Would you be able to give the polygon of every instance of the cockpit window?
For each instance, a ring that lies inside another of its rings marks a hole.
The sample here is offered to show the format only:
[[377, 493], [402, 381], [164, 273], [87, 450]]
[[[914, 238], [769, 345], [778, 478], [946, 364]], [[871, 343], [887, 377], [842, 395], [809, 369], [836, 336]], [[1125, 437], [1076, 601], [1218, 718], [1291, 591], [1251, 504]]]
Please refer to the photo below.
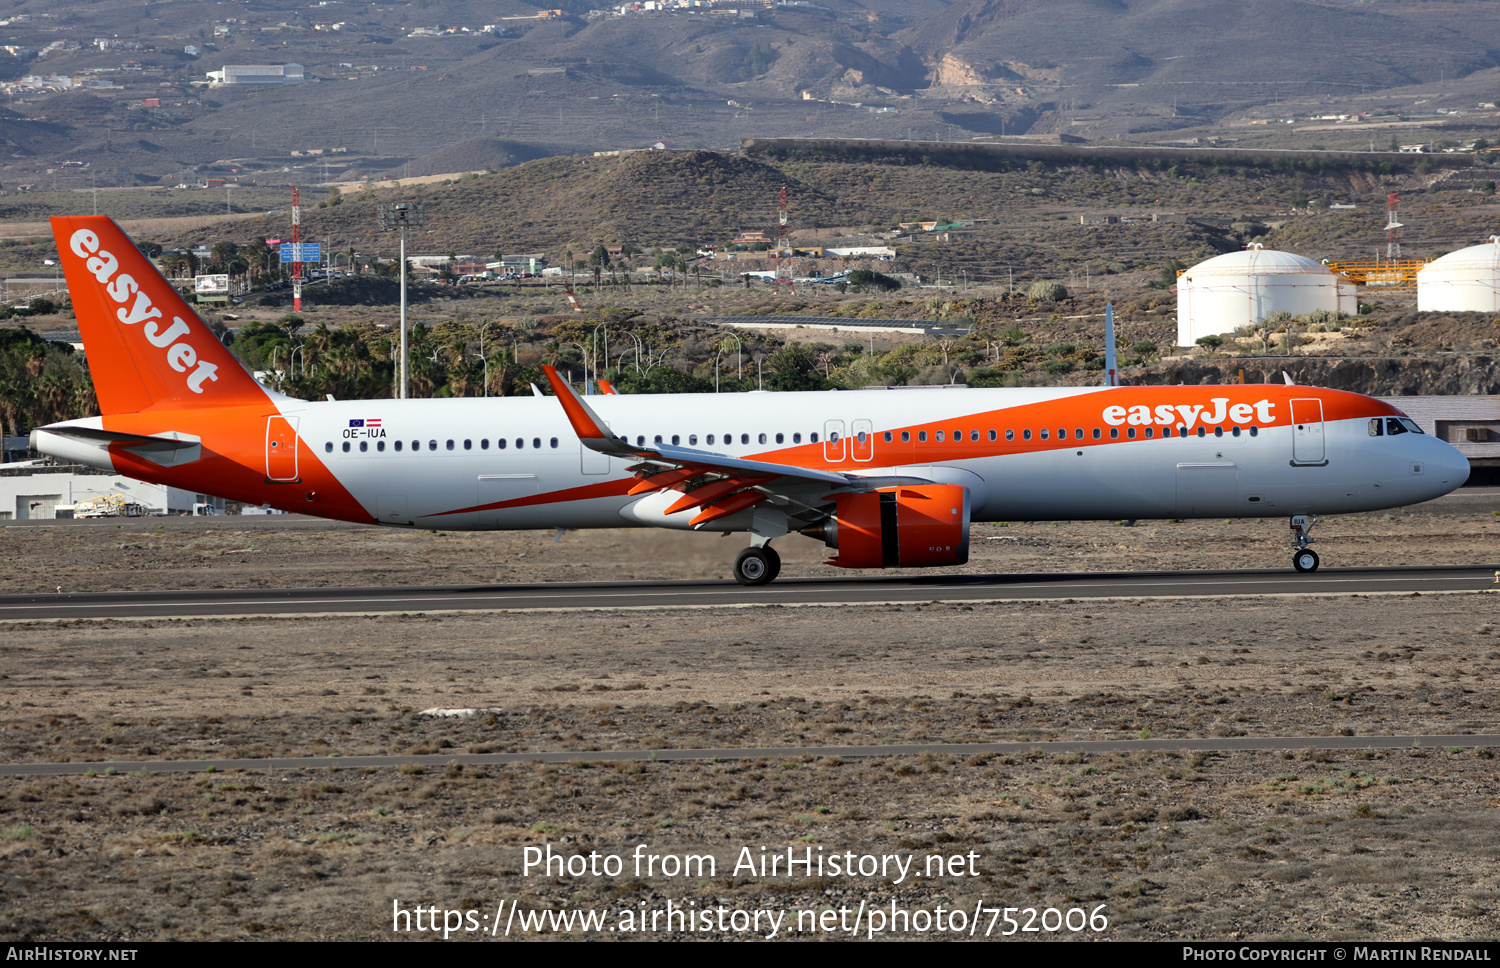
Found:
[[1407, 433], [1408, 429], [1400, 418], [1388, 417], [1386, 420], [1386, 431], [1387, 435], [1395, 435]]
[[1371, 436], [1379, 436], [1383, 435], [1383, 428], [1384, 422], [1382, 418], [1371, 418], [1368, 423], [1368, 434]]

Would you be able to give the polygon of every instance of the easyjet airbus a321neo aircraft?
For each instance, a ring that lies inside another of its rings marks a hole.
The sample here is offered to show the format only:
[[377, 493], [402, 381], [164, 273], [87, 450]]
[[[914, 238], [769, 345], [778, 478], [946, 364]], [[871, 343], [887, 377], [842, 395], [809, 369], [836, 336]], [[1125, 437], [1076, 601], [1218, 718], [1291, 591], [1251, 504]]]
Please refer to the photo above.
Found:
[[32, 442], [41, 452], [146, 480], [249, 503], [367, 524], [452, 529], [578, 529], [636, 526], [749, 533], [733, 572], [742, 584], [774, 580], [780, 563], [769, 542], [794, 531], [822, 540], [837, 552], [829, 563], [848, 568], [944, 566], [968, 560], [970, 521], [1195, 517], [1290, 517], [1295, 569], [1317, 569], [1307, 530], [1318, 514], [1375, 510], [1433, 499], [1463, 484], [1469, 471], [1465, 457], [1383, 402], [1348, 392], [1278, 385], [991, 389], [921, 389], [703, 395], [611, 395], [580, 397], [552, 368], [544, 368], [556, 397], [305, 402], [270, 391], [252, 378], [112, 221], [99, 216], [51, 220], [103, 415], [37, 429]]

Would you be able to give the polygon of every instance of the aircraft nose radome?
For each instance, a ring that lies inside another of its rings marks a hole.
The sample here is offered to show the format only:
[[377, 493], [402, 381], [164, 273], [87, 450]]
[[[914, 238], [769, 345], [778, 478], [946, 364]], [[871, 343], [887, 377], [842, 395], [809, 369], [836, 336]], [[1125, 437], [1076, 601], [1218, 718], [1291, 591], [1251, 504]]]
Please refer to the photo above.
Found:
[[1451, 444], [1433, 439], [1432, 457], [1425, 458], [1428, 463], [1428, 477], [1436, 485], [1442, 488], [1440, 493], [1445, 494], [1464, 485], [1470, 474], [1470, 465], [1468, 459]]
[[1456, 488], [1462, 486], [1467, 480], [1471, 472], [1471, 466], [1469, 460], [1455, 448], [1448, 446], [1442, 468], [1442, 478]]

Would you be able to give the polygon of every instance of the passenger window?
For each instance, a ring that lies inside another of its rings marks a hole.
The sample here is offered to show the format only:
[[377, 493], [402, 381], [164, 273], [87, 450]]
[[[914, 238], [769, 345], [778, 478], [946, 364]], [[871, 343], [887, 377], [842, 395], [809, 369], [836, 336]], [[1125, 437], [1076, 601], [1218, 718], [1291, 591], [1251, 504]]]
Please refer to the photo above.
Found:
[[455, 446], [455, 441], [449, 438], [446, 442], [446, 449], [450, 451], [454, 450]]
[[[976, 442], [980, 440], [980, 435], [978, 430], [972, 430], [970, 433], [970, 438], [971, 442]], [[991, 433], [993, 439], [993, 430]]]
[[1206, 429], [1200, 425], [1197, 429], [1197, 436], [1201, 438], [1206, 436]]
[[909, 431], [901, 431], [901, 438], [902, 442], [910, 442], [911, 437]]
[[1014, 441], [1014, 433], [1015, 433], [1013, 429], [1006, 429], [1006, 441]]
[[784, 441], [784, 433], [777, 433], [775, 436], [775, 440], [777, 444], [782, 444]]
[[1232, 428], [1232, 436], [1237, 437], [1241, 436], [1241, 429], [1238, 425]]
[[741, 444], [749, 444], [749, 434], [741, 433]]
[[1032, 431], [1029, 429], [1025, 429], [1023, 432], [1023, 440], [1028, 441], [1032, 439]]
[[991, 428], [988, 432], [988, 439], [993, 442], [997, 440], [997, 431]]
[[638, 435], [636, 441], [638, 447], [645, 447], [645, 440], [644, 436]]
[[385, 440], [377, 441], [376, 447], [377, 451], [381, 452], [385, 451]]
[[1067, 440], [1068, 434], [1065, 428], [1060, 428], [1058, 431], [1057, 439], [1062, 440]]
[[956, 442], [958, 441], [962, 441], [964, 436], [964, 432], [960, 429], [953, 430], [953, 435], [952, 439]]
[[1119, 438], [1119, 428], [1111, 428], [1110, 433], [1110, 438], [1113, 440]]
[[1076, 428], [1075, 431], [1075, 439], [1081, 440], [1084, 439], [1084, 432], [1082, 428]]
[[533, 438], [532, 445], [534, 449], [541, 449], [541, 442], [540, 438]]
[[496, 445], [498, 449], [502, 450], [507, 448], [507, 439], [501, 438], [496, 440]]
[[472, 449], [472, 439], [465, 439], [463, 442], [463, 446], [466, 451]]
[[1249, 432], [1251, 437], [1255, 437], [1258, 436], [1258, 427], [1251, 425]]
[[663, 439], [661, 435], [655, 435], [654, 439], [654, 443], [659, 444], [663, 443]]
[[1045, 428], [1040, 431], [1040, 440], [1049, 440], [1049, 431]]
[[559, 439], [554, 437], [550, 439], [550, 447], [553, 449], [557, 449], [559, 446]]
[[411, 449], [414, 451], [420, 451], [421, 447], [419, 440], [414, 440], [411, 444]]
[[362, 452], [368, 452], [368, 441], [361, 440], [359, 444], [359, 450]]
[[918, 434], [918, 442], [927, 442], [927, 431], [919, 431]]
[[767, 444], [767, 436], [764, 432], [758, 435], [758, 442], [761, 444]]
[[712, 446], [715, 442], [715, 435], [709, 433], [705, 439], [706, 445]]
[[1093, 428], [1092, 435], [1093, 439], [1097, 440], [1101, 439], [1102, 434], [1101, 429], [1096, 427], [1097, 428]]
[[1144, 437], [1147, 439], [1152, 439], [1154, 436], [1154, 428], [1148, 427], [1144, 429]]
[[517, 438], [515, 442], [516, 450], [524, 449], [525, 442], [523, 438]]
[[[793, 444], [801, 444], [802, 436], [800, 432], [793, 433]], [[887, 440], [890, 440], [890, 435], [891, 434], [887, 433]]]
[[350, 452], [350, 444], [347, 440], [342, 443], [342, 451], [346, 453]]
[[396, 452], [401, 452], [403, 448], [403, 442], [397, 439], [394, 443], [394, 448]]
[[893, 433], [888, 431], [883, 433], [883, 438], [885, 442], [893, 442]]
[[937, 431], [935, 435], [935, 442], [943, 442], [945, 438], [945, 431]]
[[680, 436], [675, 434], [671, 436], [672, 445], [675, 446], [680, 445]]
[[334, 449], [332, 442], [325, 442], [325, 452], [332, 453]]
[[437, 444], [436, 440], [430, 440], [428, 446], [429, 449], [435, 451], [437, 448]]
[[697, 435], [695, 434], [693, 435], [689, 435], [688, 441], [690, 446], [696, 446], [698, 442]]
[[482, 438], [480, 441], [480, 448], [483, 450], [487, 450], [489, 447], [489, 442], [488, 438]]
[[1135, 439], [1137, 435], [1136, 429], [1132, 427], [1127, 429], [1127, 439]]
[[1223, 434], [1223, 430], [1222, 426], [1218, 426], [1214, 428], [1214, 435], [1219, 438], [1222, 438]]
[[819, 442], [819, 436], [815, 431], [809, 435], [809, 439], [811, 443], [815, 443]]

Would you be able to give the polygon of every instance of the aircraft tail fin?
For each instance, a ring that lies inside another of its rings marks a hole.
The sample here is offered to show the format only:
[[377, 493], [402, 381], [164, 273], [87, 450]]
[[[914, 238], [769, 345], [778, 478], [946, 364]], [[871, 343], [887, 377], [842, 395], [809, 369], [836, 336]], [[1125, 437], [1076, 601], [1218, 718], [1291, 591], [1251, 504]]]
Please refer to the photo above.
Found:
[[102, 414], [129, 413], [153, 408], [192, 409], [265, 403], [270, 393], [259, 385], [112, 219], [100, 215], [51, 218], [52, 226]]

